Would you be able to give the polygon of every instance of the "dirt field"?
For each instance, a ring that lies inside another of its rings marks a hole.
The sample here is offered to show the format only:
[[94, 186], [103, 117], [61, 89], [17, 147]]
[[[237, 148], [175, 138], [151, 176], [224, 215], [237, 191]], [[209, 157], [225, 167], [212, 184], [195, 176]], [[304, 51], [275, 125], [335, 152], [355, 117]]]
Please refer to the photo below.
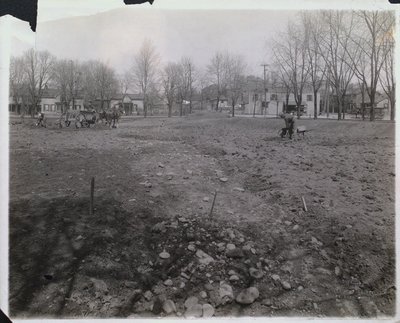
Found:
[[[36, 128], [28, 124], [10, 125], [10, 310], [13, 317], [51, 316], [66, 317], [113, 317], [182, 316], [206, 316], [205, 306], [189, 306], [191, 302], [212, 305], [206, 315], [225, 316], [359, 316], [394, 315], [395, 306], [394, 201], [394, 124], [381, 122], [327, 121], [301, 120], [297, 123], [312, 130], [303, 137], [291, 141], [276, 136], [284, 121], [275, 119], [232, 118], [210, 113], [181, 118], [124, 119], [117, 130], [98, 126], [94, 129]], [[240, 292], [251, 285], [257, 288], [260, 296], [244, 305], [235, 300]], [[95, 179], [95, 215], [89, 216], [89, 188], [92, 175]], [[210, 211], [216, 189], [218, 191], [212, 215]], [[302, 196], [309, 211], [303, 211]]]

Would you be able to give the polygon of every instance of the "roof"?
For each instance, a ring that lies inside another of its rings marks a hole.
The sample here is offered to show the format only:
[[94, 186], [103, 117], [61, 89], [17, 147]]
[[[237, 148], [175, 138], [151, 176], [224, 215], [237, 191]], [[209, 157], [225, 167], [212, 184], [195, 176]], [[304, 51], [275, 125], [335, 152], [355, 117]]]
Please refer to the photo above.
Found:
[[131, 99], [132, 100], [142, 100], [144, 99], [143, 94], [139, 93], [140, 94], [127, 94]]
[[55, 89], [48, 88], [44, 88], [42, 94], [42, 98], [56, 98], [59, 94], [59, 90]]

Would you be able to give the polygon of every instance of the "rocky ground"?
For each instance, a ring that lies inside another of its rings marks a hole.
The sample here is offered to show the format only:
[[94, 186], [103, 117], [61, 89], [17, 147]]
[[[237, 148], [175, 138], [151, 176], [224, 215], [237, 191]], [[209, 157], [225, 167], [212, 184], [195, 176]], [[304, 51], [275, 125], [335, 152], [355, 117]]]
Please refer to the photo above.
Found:
[[[299, 120], [310, 132], [291, 141], [276, 136], [283, 122], [275, 119], [229, 118], [220, 114], [199, 113], [183, 118], [123, 119], [118, 129], [109, 129], [100, 125], [92, 129], [58, 129], [50, 120], [47, 128], [35, 128], [30, 120], [11, 122], [10, 132], [10, 311], [14, 317], [130, 317], [167, 316], [198, 317], [223, 316], [393, 316], [395, 308], [394, 199], [394, 123], [323, 120]], [[89, 190], [91, 177], [95, 177], [95, 211], [89, 216]]]

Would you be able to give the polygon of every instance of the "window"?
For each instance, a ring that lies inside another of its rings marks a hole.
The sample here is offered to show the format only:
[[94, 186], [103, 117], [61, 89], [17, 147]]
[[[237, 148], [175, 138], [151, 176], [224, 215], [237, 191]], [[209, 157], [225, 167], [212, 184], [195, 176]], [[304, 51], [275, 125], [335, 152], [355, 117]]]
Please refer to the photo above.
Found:
[[311, 95], [307, 95], [307, 100], [308, 102], [313, 101], [313, 96]]
[[277, 101], [278, 97], [277, 94], [271, 94], [270, 100]]
[[258, 94], [254, 94], [253, 96], [253, 100], [256, 101], [258, 101]]
[[55, 106], [53, 103], [51, 106], [51, 111], [55, 111], [54, 112], [56, 111]]
[[44, 104], [44, 111], [49, 111], [49, 105], [48, 104]]
[[80, 107], [82, 106], [78, 105], [75, 105], [75, 110], [80, 110]]

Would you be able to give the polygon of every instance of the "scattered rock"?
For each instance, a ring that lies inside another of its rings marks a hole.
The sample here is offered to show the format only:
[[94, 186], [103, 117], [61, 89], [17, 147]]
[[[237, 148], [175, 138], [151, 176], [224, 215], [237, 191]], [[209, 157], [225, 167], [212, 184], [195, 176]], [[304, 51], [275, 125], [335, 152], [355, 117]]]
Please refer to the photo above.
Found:
[[331, 271], [325, 268], [319, 267], [315, 269], [315, 271], [320, 274], [325, 275], [329, 275], [327, 276], [331, 275]]
[[176, 312], [176, 306], [174, 302], [171, 300], [169, 299], [164, 302], [162, 307], [163, 311], [167, 314], [170, 314]]
[[245, 188], [237, 187], [236, 187], [232, 189], [235, 191], [242, 192], [246, 191], [243, 189]]
[[238, 296], [236, 297], [236, 301], [237, 303], [246, 305], [251, 304], [259, 297], [259, 292], [257, 288], [255, 287], [250, 287], [240, 292]]
[[163, 168], [165, 167], [162, 163], [158, 163], [158, 167]]
[[172, 286], [173, 285], [173, 281], [170, 279], [166, 279], [168, 280], [165, 280], [163, 284], [166, 286]]
[[208, 202], [210, 200], [209, 197], [204, 197], [203, 200], [204, 202]]
[[222, 304], [225, 304], [232, 301], [234, 299], [233, 290], [231, 286], [225, 283], [221, 283], [219, 290], [219, 296]]
[[224, 177], [220, 178], [220, 181], [223, 182], [227, 182], [228, 180], [228, 178]]
[[335, 275], [338, 277], [341, 276], [342, 272], [340, 268], [341, 267], [336, 266], [334, 270], [335, 271]]
[[205, 299], [206, 297], [207, 299], [207, 295], [208, 296], [206, 291], [201, 291], [199, 294], [201, 298]]
[[287, 221], [283, 222], [286, 224], [284, 225], [290, 226], [292, 223], [293, 222]]
[[229, 278], [229, 281], [239, 281], [240, 279], [235, 273], [233, 276], [232, 274]]
[[271, 306], [272, 304], [272, 300], [268, 298], [267, 298], [263, 300], [261, 304], [267, 306]]
[[316, 245], [321, 246], [323, 245], [323, 243], [319, 241], [319, 240], [314, 237], [311, 237], [311, 243]]
[[185, 273], [186, 272], [181, 272], [181, 277], [182, 277], [188, 280], [190, 279], [190, 276]]
[[293, 226], [293, 230], [296, 231], [299, 229], [299, 224], [298, 226], [297, 224]]
[[213, 306], [207, 303], [202, 305], [203, 313], [203, 317], [210, 317], [214, 316], [215, 312], [215, 310]]
[[184, 303], [185, 308], [188, 309], [191, 307], [192, 307], [197, 304], [198, 304], [199, 301], [197, 297], [193, 296], [192, 296], [188, 298], [187, 298], [185, 302]]
[[263, 273], [262, 270], [259, 270], [255, 268], [251, 267], [249, 270], [249, 273], [251, 277], [258, 279], [263, 277]]
[[276, 274], [273, 274], [271, 277], [275, 282], [280, 281], [280, 276]]
[[185, 282], [182, 281], [181, 283], [180, 281], [179, 288], [181, 288], [181, 289], [185, 287], [186, 283], [185, 285]]
[[236, 249], [236, 246], [233, 244], [232, 243], [228, 243], [226, 246], [226, 249], [227, 251]]
[[282, 281], [281, 284], [283, 288], [283, 289], [288, 290], [292, 289], [291, 288], [291, 287], [290, 283], [286, 281]]
[[232, 258], [243, 258], [244, 256], [244, 254], [242, 250], [238, 248], [236, 248], [232, 250], [227, 250], [226, 252], [226, 256]]
[[213, 288], [212, 284], [208, 283], [204, 285], [204, 288], [208, 291], [213, 291], [214, 290], [214, 286]]
[[143, 295], [146, 300], [149, 301], [152, 299], [153, 295], [153, 293], [149, 290], [147, 291], [143, 294]]
[[164, 251], [159, 254], [159, 257], [162, 259], [166, 259], [170, 258], [170, 254], [164, 250]]
[[162, 312], [163, 306], [163, 304], [159, 297], [157, 297], [154, 302], [153, 306], [152, 311], [153, 314], [158, 315]]
[[156, 224], [152, 227], [151, 231], [154, 232], [158, 233], [160, 232], [164, 232], [166, 231], [166, 227], [165, 222], [160, 222]]
[[191, 244], [189, 244], [187, 248], [189, 250], [193, 252], [197, 249], [196, 248], [195, 245]]
[[210, 263], [214, 261], [214, 259], [203, 251], [199, 249], [198, 251], [197, 249], [196, 255], [200, 264], [208, 265]]
[[203, 306], [199, 304], [195, 304], [195, 305], [187, 309], [184, 315], [185, 315], [185, 318], [200, 318], [203, 314]]

